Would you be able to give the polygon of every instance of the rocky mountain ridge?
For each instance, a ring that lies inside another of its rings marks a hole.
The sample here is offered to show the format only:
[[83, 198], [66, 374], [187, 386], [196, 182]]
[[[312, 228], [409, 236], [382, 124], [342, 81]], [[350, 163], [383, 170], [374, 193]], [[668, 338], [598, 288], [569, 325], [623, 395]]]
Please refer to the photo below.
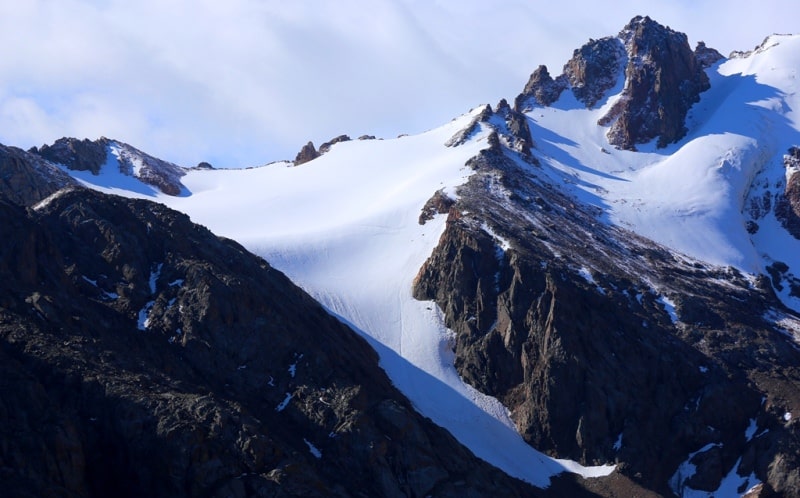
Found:
[[516, 109], [523, 112], [536, 105], [549, 106], [554, 104], [566, 89], [571, 89], [575, 99], [588, 108], [596, 107], [622, 80], [622, 93], [599, 120], [598, 125], [608, 127], [607, 135], [609, 143], [619, 148], [634, 150], [636, 145], [656, 139], [660, 148], [683, 137], [686, 132], [684, 123], [689, 107], [699, 100], [699, 94], [710, 87], [704, 68], [721, 58], [718, 53], [702, 44], [693, 52], [689, 46], [686, 35], [672, 30], [647, 17], [636, 16], [617, 36], [593, 40], [573, 52], [573, 56], [565, 65], [561, 75], [553, 80], [546, 67], [541, 66], [532, 74], [522, 93], [516, 99]]
[[[456, 365], [462, 377], [478, 389], [498, 397], [509, 409], [521, 435], [538, 449], [588, 464], [617, 461], [621, 472], [663, 495], [686, 488], [714, 492], [726, 476], [739, 476], [742, 492], [761, 481], [782, 495], [792, 495], [800, 479], [789, 451], [798, 441], [796, 425], [785, 420], [800, 400], [800, 356], [791, 330], [799, 330], [800, 320], [777, 301], [768, 278], [751, 281], [731, 268], [718, 268], [677, 256], [669, 250], [599, 220], [600, 211], [580, 204], [551, 183], [541, 170], [504, 145], [514, 138], [499, 139], [468, 164], [475, 171], [448, 208], [448, 225], [434, 253], [416, 277], [414, 291], [418, 300], [434, 299], [444, 312], [447, 325], [456, 332]], [[681, 475], [680, 467], [689, 454], [696, 471]], [[775, 328], [775, 316], [783, 317], [787, 329]], [[482, 121], [491, 127], [491, 116]]]
[[87, 139], [82, 140], [64, 137], [51, 144], [33, 148], [29, 151], [53, 163], [62, 165], [71, 170], [80, 171], [88, 171], [97, 176], [103, 166], [117, 168], [121, 174], [136, 178], [168, 195], [178, 196], [185, 190], [179, 179], [186, 174], [184, 168], [145, 153], [127, 144], [103, 137], [94, 141]]

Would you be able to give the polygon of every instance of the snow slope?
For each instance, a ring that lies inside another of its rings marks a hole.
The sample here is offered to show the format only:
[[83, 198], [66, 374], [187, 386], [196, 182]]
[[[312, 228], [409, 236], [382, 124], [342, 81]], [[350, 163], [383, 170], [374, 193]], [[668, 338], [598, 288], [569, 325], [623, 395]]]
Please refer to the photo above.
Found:
[[[605, 136], [606, 129], [595, 124], [619, 96], [610, 97], [604, 106], [594, 110], [578, 109], [569, 91], [553, 107], [531, 110], [532, 132], [554, 178], [571, 186], [576, 195], [603, 208], [609, 222], [621, 225], [689, 256], [718, 265], [729, 265], [751, 273], [763, 273], [765, 255], [776, 248], [772, 231], [752, 239], [745, 228], [744, 201], [756, 175], [784, 173], [779, 160], [789, 147], [800, 142], [797, 111], [800, 105], [796, 91], [795, 68], [800, 67], [800, 36], [772, 36], [756, 53], [725, 61], [710, 69], [711, 88], [692, 109], [687, 121], [689, 132], [680, 142], [658, 150], [653, 143], [640, 146], [640, 152], [617, 150], [609, 146]], [[800, 269], [800, 259], [793, 255], [791, 267]]]
[[472, 171], [463, 164], [486, 145], [487, 131], [481, 131], [468, 143], [459, 147], [444, 147], [445, 141], [468, 124], [482, 109], [477, 109], [444, 126], [421, 135], [388, 140], [341, 142], [320, 158], [293, 168], [288, 162], [244, 170], [191, 170], [182, 180], [191, 195], [172, 198], [151, 190], [131, 189], [126, 178], [119, 177], [112, 159], [99, 176], [77, 175], [85, 184], [107, 192], [155, 199], [181, 211], [218, 234], [235, 239], [280, 269], [340, 318], [362, 333], [378, 351], [382, 366], [399, 389], [407, 395], [421, 413], [447, 429], [478, 456], [513, 475], [538, 486], [548, 486], [550, 477], [566, 470], [588, 476], [607, 475], [615, 466], [585, 468], [573, 462], [549, 458], [527, 445], [517, 433], [504, 406], [462, 382], [454, 368], [453, 333], [444, 327], [440, 310], [432, 302], [421, 302], [411, 298], [412, 280], [434, 248], [444, 228], [444, 215], [419, 226], [418, 220], [422, 206], [440, 188], [454, 196], [455, 187], [465, 182]]

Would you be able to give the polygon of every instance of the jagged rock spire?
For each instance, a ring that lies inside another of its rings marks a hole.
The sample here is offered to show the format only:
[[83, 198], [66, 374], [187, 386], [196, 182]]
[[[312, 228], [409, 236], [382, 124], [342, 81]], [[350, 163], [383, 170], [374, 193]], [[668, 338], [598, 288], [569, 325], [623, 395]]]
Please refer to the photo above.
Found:
[[610, 126], [607, 135], [611, 144], [624, 149], [635, 149], [636, 145], [656, 139], [660, 148], [683, 137], [686, 132], [684, 121], [689, 108], [699, 100], [699, 94], [709, 88], [709, 81], [704, 69], [720, 59], [719, 53], [701, 43], [695, 52], [690, 48], [686, 35], [672, 30], [647, 17], [636, 16], [617, 36], [590, 41], [575, 51], [559, 76], [553, 79], [544, 65], [536, 69], [515, 102], [516, 109], [525, 112], [537, 105], [548, 106], [555, 103], [565, 89], [570, 88], [577, 99], [590, 109], [602, 103], [609, 91], [618, 85], [620, 77], [625, 78], [621, 96], [613, 106], [597, 123], [602, 126]]

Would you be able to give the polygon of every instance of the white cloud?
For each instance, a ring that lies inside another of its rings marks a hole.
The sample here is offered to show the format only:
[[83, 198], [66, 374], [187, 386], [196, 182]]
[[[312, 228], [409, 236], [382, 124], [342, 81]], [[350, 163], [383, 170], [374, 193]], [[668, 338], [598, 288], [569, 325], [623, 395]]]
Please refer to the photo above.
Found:
[[749, 49], [770, 33], [790, 31], [798, 8], [790, 1], [667, 2], [622, 0], [610, 7], [604, 2], [562, 2], [548, 5], [522, 0], [491, 2], [475, 0], [341, 0], [337, 2], [257, 0], [200, 1], [180, 0], [83, 0], [0, 0], [0, 142], [26, 147], [52, 141], [63, 135], [94, 138], [103, 135], [124, 140], [149, 152], [189, 166], [205, 159], [222, 166], [246, 166], [291, 157], [309, 138], [318, 144], [338, 134], [391, 136], [422, 131], [438, 125], [476, 105], [516, 96], [536, 66], [544, 62], [556, 75], [573, 50], [589, 39], [616, 33], [635, 14], [644, 14], [687, 34], [692, 44], [701, 39], [725, 53], [735, 49]]

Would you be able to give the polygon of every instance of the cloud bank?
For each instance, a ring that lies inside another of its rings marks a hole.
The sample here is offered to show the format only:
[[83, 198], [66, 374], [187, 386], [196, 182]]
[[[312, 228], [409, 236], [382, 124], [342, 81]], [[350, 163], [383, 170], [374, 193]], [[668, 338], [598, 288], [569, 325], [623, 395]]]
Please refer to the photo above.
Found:
[[135, 2], [115, 0], [0, 0], [0, 142], [25, 147], [49, 143], [62, 136], [116, 138], [187, 167], [204, 160], [221, 167], [244, 167], [292, 157], [308, 139], [320, 143], [338, 134], [390, 136], [424, 131], [447, 121], [474, 106], [516, 96], [538, 64], [546, 64], [555, 75], [574, 50], [590, 39], [615, 34], [635, 15], [644, 14], [687, 34], [692, 44], [701, 40], [724, 53], [750, 49], [771, 33], [793, 31], [792, 21], [800, 11], [792, 0], [700, 2], [619, 1], [612, 8], [602, 2], [579, 1], [550, 4], [520, 0], [489, 2], [474, 0], [340, 0], [336, 2], [257, 0], [142, 0]]

